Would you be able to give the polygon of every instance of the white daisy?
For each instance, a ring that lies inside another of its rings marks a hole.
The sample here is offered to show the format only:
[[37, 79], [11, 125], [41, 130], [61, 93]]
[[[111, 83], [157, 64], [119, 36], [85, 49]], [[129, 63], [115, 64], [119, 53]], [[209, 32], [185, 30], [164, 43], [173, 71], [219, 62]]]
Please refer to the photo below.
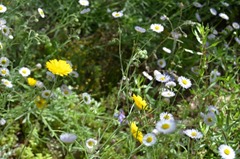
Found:
[[142, 72], [142, 73], [145, 77], [151, 81], [152, 81], [153, 77], [150, 75], [145, 71]]
[[211, 126], [215, 124], [217, 120], [216, 115], [212, 112], [208, 112], [207, 114], [203, 114], [203, 119], [205, 123], [205, 124]]
[[164, 134], [173, 133], [171, 132], [175, 131], [176, 127], [175, 121], [173, 120], [162, 120], [158, 122], [157, 121], [156, 128], [158, 131], [163, 133]]
[[223, 159], [234, 159], [235, 157], [235, 152], [230, 146], [223, 144], [219, 146], [218, 149], [219, 153], [222, 158]]
[[203, 137], [202, 133], [195, 129], [189, 129], [185, 130], [182, 132], [191, 138], [195, 139], [199, 139]]
[[9, 70], [6, 68], [0, 68], [0, 75], [4, 77], [9, 75]]
[[87, 8], [83, 9], [81, 12], [80, 10], [80, 14], [85, 14], [91, 11], [91, 9], [90, 8]]
[[163, 82], [161, 83], [168, 82], [170, 80], [170, 76], [165, 74], [159, 74], [155, 76], [155, 79], [159, 82]]
[[51, 90], [44, 90], [44, 92], [43, 90], [41, 94], [42, 98], [47, 99], [53, 96], [53, 95]]
[[181, 75], [178, 79], [178, 83], [184, 88], [187, 89], [191, 87], [192, 85], [191, 81], [188, 79], [182, 76]]
[[7, 11], [7, 7], [1, 4], [0, 5], [0, 13], [3, 13]]
[[161, 94], [163, 97], [170, 98], [175, 96], [175, 93], [169, 90], [164, 90]]
[[177, 86], [175, 85], [177, 84], [173, 81], [170, 81], [166, 83], [165, 86], [169, 88]]
[[79, 0], [79, 4], [83, 6], [89, 6], [89, 1], [87, 0]]
[[2, 34], [6, 36], [9, 36], [10, 31], [9, 27], [5, 26], [7, 25], [2, 25], [1, 28]]
[[160, 24], [151, 24], [150, 29], [158, 33], [162, 33], [160, 32], [164, 31], [164, 27]]
[[89, 95], [86, 91], [85, 93], [82, 93], [82, 97], [85, 104], [89, 105], [92, 101], [90, 94]]
[[210, 8], [210, 13], [215, 16], [217, 15], [217, 11], [213, 8]]
[[112, 15], [114, 18], [118, 18], [123, 16], [123, 14], [120, 10], [119, 12], [116, 11], [112, 13]]
[[162, 59], [157, 60], [157, 64], [160, 68], [164, 68], [166, 66], [166, 62], [165, 59], [162, 58]]
[[1, 79], [2, 85], [3, 83], [6, 87], [11, 88], [13, 87], [12, 82], [6, 79]]
[[219, 112], [215, 106], [211, 105], [209, 106], [208, 107], [208, 111], [218, 114], [219, 114]]
[[40, 8], [38, 8], [38, 12], [41, 17], [44, 18], [45, 18], [45, 16], [44, 11]]
[[60, 135], [60, 140], [65, 143], [73, 143], [77, 138], [78, 137], [74, 134], [70, 133], [64, 133]]
[[168, 48], [164, 47], [162, 48], [164, 52], [165, 50], [165, 52], [170, 54], [171, 52], [172, 51]]
[[144, 135], [143, 140], [143, 144], [146, 146], [151, 146], [155, 144], [157, 140], [156, 136], [154, 135], [156, 134], [151, 133], [147, 133], [149, 134]]
[[233, 22], [232, 24], [233, 28], [237, 30], [238, 28], [239, 30], [240, 26], [237, 22]]
[[96, 146], [98, 142], [96, 142], [98, 141], [92, 138], [89, 138], [86, 142], [86, 147], [89, 149], [94, 149]]
[[10, 62], [8, 58], [6, 57], [1, 57], [0, 60], [0, 66], [5, 67], [7, 67], [8, 66]]
[[219, 13], [219, 15], [222, 19], [229, 20], [228, 14], [227, 16], [225, 13]]
[[23, 67], [19, 69], [19, 73], [24, 77], [26, 77], [30, 75], [31, 73], [30, 69], [27, 68], [27, 67]]
[[135, 26], [134, 29], [138, 32], [143, 33], [147, 32], [145, 31], [147, 30], [139, 26]]
[[160, 114], [160, 120], [170, 120], [168, 121], [173, 120], [174, 122], [174, 118], [172, 114], [165, 112], [164, 112]]

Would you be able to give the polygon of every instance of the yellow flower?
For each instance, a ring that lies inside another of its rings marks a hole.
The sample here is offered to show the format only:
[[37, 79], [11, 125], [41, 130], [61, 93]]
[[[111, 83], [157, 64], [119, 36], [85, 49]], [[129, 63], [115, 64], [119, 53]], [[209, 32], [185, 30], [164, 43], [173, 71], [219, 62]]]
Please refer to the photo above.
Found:
[[135, 122], [131, 122], [130, 125], [131, 132], [134, 138], [137, 139], [141, 144], [143, 140], [143, 134], [142, 133], [136, 125], [136, 123]]
[[35, 86], [37, 82], [38, 81], [33, 78], [29, 78], [31, 77], [27, 78], [27, 81], [30, 86]]
[[48, 102], [39, 96], [38, 95], [35, 101], [35, 105], [36, 103], [37, 108], [41, 109], [45, 107], [47, 103]]
[[132, 99], [134, 100], [135, 104], [138, 108], [138, 109], [143, 110], [141, 109], [146, 110], [147, 110], [148, 106], [147, 108], [147, 104], [146, 101], [141, 98], [143, 97], [137, 96], [134, 94], [133, 93]]
[[58, 60], [54, 59], [55, 60], [51, 60], [46, 63], [46, 68], [47, 66], [48, 70], [54, 74], [62, 76], [66, 76], [70, 73], [72, 72], [72, 68], [71, 65], [66, 62], [67, 61], [62, 60]]

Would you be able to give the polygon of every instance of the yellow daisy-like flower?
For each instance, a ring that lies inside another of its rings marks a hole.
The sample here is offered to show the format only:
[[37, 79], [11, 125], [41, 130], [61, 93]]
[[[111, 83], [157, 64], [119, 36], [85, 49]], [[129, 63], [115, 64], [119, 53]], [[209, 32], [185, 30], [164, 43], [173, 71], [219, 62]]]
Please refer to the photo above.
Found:
[[134, 100], [135, 104], [138, 108], [138, 109], [143, 110], [141, 109], [146, 110], [147, 110], [148, 106], [147, 108], [147, 104], [145, 100], [143, 100], [141, 96], [137, 96], [134, 94], [133, 93], [132, 99]]
[[27, 78], [28, 85], [33, 86], [35, 86], [37, 82], [38, 81], [33, 78], [29, 78], [31, 77]]
[[55, 60], [51, 60], [46, 63], [46, 68], [47, 66], [48, 70], [54, 74], [62, 76], [66, 76], [70, 73], [72, 72], [72, 68], [70, 64], [63, 60], [59, 60], [53, 59]]
[[37, 96], [36, 100], [35, 98], [35, 103], [37, 107], [37, 108], [41, 109], [45, 107], [47, 105], [47, 101], [39, 96]]
[[142, 133], [136, 125], [136, 123], [135, 122], [131, 122], [130, 125], [131, 132], [134, 138], [137, 139], [141, 144], [143, 141], [143, 134]]

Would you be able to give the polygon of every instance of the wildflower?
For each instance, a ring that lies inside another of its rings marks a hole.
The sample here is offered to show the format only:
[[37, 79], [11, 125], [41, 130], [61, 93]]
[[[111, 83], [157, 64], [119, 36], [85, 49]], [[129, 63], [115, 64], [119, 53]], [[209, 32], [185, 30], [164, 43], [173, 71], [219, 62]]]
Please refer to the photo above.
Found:
[[4, 77], [9, 75], [9, 70], [6, 68], [0, 68], [0, 75]]
[[160, 74], [156, 75], [155, 79], [159, 82], [160, 82], [164, 83], [169, 81], [170, 80], [170, 76], [165, 74]]
[[33, 78], [29, 77], [30, 78], [27, 78], [28, 85], [33, 86], [35, 86], [37, 82], [38, 81]]
[[85, 14], [91, 11], [90, 8], [86, 8], [81, 11], [80, 10], [80, 14]]
[[27, 67], [23, 67], [19, 69], [19, 73], [24, 77], [26, 77], [30, 75], [31, 73], [30, 69], [27, 68]]
[[10, 83], [12, 82], [6, 79], [1, 79], [2, 85], [3, 83], [6, 87], [11, 88], [13, 87], [12, 83]]
[[193, 2], [193, 6], [197, 7], [198, 8], [202, 8], [204, 6], [198, 2]]
[[36, 66], [36, 68], [41, 69], [42, 67], [43, 66], [39, 63], [37, 63]]
[[92, 101], [90, 94], [89, 94], [85, 92], [86, 93], [82, 93], [82, 97], [85, 104], [89, 105]]
[[172, 114], [165, 112], [164, 112], [160, 114], [160, 118], [161, 122], [163, 120], [169, 120], [167, 121], [173, 120], [174, 122], [174, 118]]
[[120, 10], [119, 12], [116, 11], [112, 13], [112, 15], [114, 18], [118, 18], [123, 16], [123, 14]]
[[136, 123], [135, 122], [131, 122], [130, 125], [131, 133], [135, 139], [137, 139], [141, 144], [143, 141], [143, 134], [142, 133], [136, 125]]
[[235, 157], [235, 153], [233, 149], [229, 146], [224, 144], [223, 144], [219, 146], [218, 149], [219, 153], [222, 158], [223, 159], [234, 159]]
[[8, 58], [6, 57], [1, 57], [0, 60], [0, 66], [5, 67], [7, 67], [8, 66], [10, 62]]
[[227, 16], [225, 13], [219, 13], [219, 15], [222, 19], [229, 20], [228, 14]]
[[185, 130], [182, 132], [191, 138], [195, 139], [199, 139], [203, 137], [202, 133], [197, 130], [193, 129], [189, 129]]
[[169, 98], [175, 96], [175, 93], [169, 90], [165, 90], [160, 94], [164, 97]]
[[45, 16], [44, 11], [40, 8], [38, 8], [38, 12], [41, 17], [44, 18], [45, 18]]
[[74, 134], [70, 133], [64, 133], [60, 135], [60, 140], [65, 143], [73, 143], [77, 138], [78, 137]]
[[154, 135], [156, 134], [151, 133], [147, 133], [149, 134], [144, 135], [143, 140], [143, 144], [146, 146], [151, 146], [155, 144], [157, 140], [156, 136]]
[[122, 123], [125, 118], [125, 114], [123, 110], [121, 109], [120, 108], [119, 112], [115, 113], [114, 116], [117, 117], [119, 122]]
[[9, 39], [13, 39], [14, 38], [13, 35], [9, 35], [8, 37]]
[[67, 87], [69, 86], [64, 85], [63, 84], [60, 88], [63, 95], [68, 95], [72, 93], [72, 91]]
[[171, 87], [175, 87], [176, 85], [176, 83], [172, 81], [170, 81], [166, 83], [165, 86], [169, 88]]
[[212, 72], [211, 70], [210, 77], [210, 79], [209, 79], [211, 83], [216, 81], [217, 77], [221, 75], [220, 71], [219, 73], [215, 68]]
[[160, 24], [151, 24], [150, 29], [158, 33], [162, 33], [160, 32], [164, 31], [164, 27]]
[[221, 2], [223, 6], [228, 7], [229, 7], [229, 4], [226, 2]]
[[182, 76], [181, 75], [178, 79], [178, 83], [184, 88], [186, 89], [190, 88], [192, 84], [190, 80]]
[[165, 59], [161, 58], [163, 59], [159, 59], [157, 62], [157, 64], [160, 68], [164, 68], [166, 66], [166, 62]]
[[213, 8], [210, 8], [210, 13], [215, 16], [217, 15], [217, 11]]
[[139, 26], [135, 26], [134, 29], [138, 32], [143, 33], [147, 32], [145, 31], [147, 30]]
[[176, 125], [174, 120], [162, 120], [158, 121], [156, 125], [156, 129], [160, 132], [163, 132], [161, 133], [166, 134], [174, 132], [176, 128]]
[[62, 76], [66, 76], [70, 73], [72, 72], [72, 66], [71, 68], [70, 64], [66, 63], [68, 62], [63, 60], [59, 60], [53, 59], [55, 60], [51, 60], [46, 63], [46, 68], [47, 66], [48, 70], [54, 74]]
[[1, 4], [0, 5], [0, 13], [3, 13], [7, 11], [7, 7]]
[[212, 112], [208, 112], [207, 114], [203, 114], [203, 119], [206, 125], [207, 125], [211, 126], [215, 124], [217, 119], [215, 114]]
[[3, 118], [1, 118], [0, 121], [0, 125], [2, 126], [6, 124], [6, 120]]
[[89, 6], [89, 1], [87, 0], [79, 0], [79, 4], [83, 6]]
[[133, 93], [132, 99], [134, 100], [135, 104], [138, 108], [138, 109], [143, 110], [147, 110], [148, 107], [146, 101], [142, 99], [142, 97], [141, 96], [137, 96], [134, 94]]
[[233, 28], [237, 30], [238, 28], [239, 30], [240, 26], [237, 22], [233, 22], [232, 24]]
[[54, 81], [55, 79], [55, 75], [52, 73], [48, 71], [46, 73], [46, 78], [50, 81]]
[[45, 107], [47, 103], [47, 101], [39, 96], [37, 96], [35, 100], [35, 105], [36, 103], [37, 108], [41, 109]]
[[208, 107], [208, 111], [218, 114], [219, 114], [219, 112], [215, 106], [211, 105], [209, 106]]
[[51, 90], [44, 90], [44, 92], [43, 90], [41, 94], [42, 98], [47, 99], [53, 96], [53, 95]]
[[170, 54], [171, 52], [172, 51], [168, 48], [164, 47], [162, 48], [164, 52], [165, 50], [165, 52]]
[[96, 142], [98, 141], [92, 138], [89, 138], [86, 142], [86, 147], [91, 150], [95, 148], [98, 142]]
[[8, 36], [9, 36], [10, 31], [9, 27], [6, 26], [6, 25], [2, 25], [4, 26], [1, 26], [1, 30], [3, 35]]
[[142, 73], [145, 77], [151, 81], [151, 80], [154, 78], [150, 75], [145, 71], [142, 72]]

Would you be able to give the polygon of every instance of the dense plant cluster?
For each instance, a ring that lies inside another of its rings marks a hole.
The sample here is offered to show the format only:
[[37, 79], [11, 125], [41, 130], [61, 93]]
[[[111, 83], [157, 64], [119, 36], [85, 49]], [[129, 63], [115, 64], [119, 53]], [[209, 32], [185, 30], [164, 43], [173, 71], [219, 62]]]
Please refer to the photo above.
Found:
[[240, 29], [239, 12], [240, 2], [232, 0], [215, 2], [205, 1], [157, 1], [127, 0], [121, 1], [103, 0], [99, 1], [77, 0], [58, 0], [50, 1], [16, 0], [12, 1], [2, 0], [0, 4], [0, 102], [0, 159], [86, 159], [90, 158], [113, 159], [124, 159], [128, 158], [147, 159], [181, 158], [185, 159], [213, 159], [217, 158], [232, 159], [240, 157], [240, 123], [239, 97], [240, 91], [239, 63], [240, 59]]

